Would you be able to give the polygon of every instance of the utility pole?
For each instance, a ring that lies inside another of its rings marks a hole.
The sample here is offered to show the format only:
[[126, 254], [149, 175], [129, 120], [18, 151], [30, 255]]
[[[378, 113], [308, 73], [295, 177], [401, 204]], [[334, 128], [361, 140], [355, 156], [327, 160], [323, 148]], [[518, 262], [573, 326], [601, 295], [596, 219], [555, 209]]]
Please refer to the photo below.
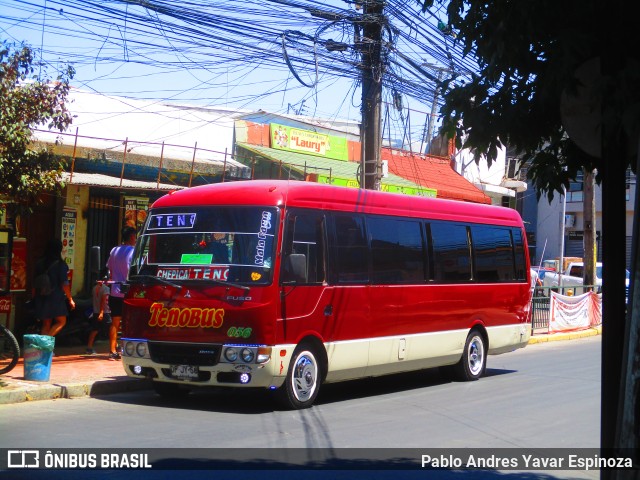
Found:
[[363, 5], [363, 20], [361, 44], [362, 60], [362, 100], [361, 113], [362, 117], [361, 130], [361, 161], [360, 184], [361, 188], [379, 190], [381, 179], [381, 145], [382, 141], [381, 122], [382, 82], [384, 67], [381, 60], [383, 16], [384, 0], [364, 0]]
[[596, 243], [595, 194], [594, 196], [595, 181], [594, 172], [585, 168], [583, 172], [584, 200], [583, 212], [584, 220], [583, 230], [584, 252], [584, 270], [583, 285], [596, 285], [596, 277], [595, 273], [596, 269]]
[[441, 83], [443, 74], [443, 70], [441, 68], [438, 73], [438, 78], [435, 90], [434, 91], [434, 97], [430, 114], [428, 121], [428, 125], [426, 143], [426, 147], [425, 154], [430, 154], [433, 133], [435, 121], [434, 119], [436, 114], [437, 105], [439, 94], [441, 87]]

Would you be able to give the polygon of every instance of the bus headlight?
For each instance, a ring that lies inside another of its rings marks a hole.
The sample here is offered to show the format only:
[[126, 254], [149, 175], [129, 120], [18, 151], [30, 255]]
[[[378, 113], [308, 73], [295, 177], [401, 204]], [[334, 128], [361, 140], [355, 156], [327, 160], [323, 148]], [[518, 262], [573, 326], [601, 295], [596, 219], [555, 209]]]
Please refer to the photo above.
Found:
[[126, 355], [130, 357], [134, 355], [135, 349], [135, 344], [136, 343], [128, 341], [130, 342], [126, 342], [125, 345], [124, 350]]
[[236, 348], [232, 347], [227, 347], [224, 353], [224, 355], [226, 360], [230, 362], [235, 362], [238, 358], [238, 352]]
[[141, 342], [136, 345], [135, 351], [136, 349], [136, 354], [140, 357], [146, 357], [147, 353], [147, 343], [145, 342]]
[[241, 352], [241, 357], [243, 362], [248, 363], [252, 363], [255, 357], [255, 354], [253, 350], [249, 348], [244, 348]]

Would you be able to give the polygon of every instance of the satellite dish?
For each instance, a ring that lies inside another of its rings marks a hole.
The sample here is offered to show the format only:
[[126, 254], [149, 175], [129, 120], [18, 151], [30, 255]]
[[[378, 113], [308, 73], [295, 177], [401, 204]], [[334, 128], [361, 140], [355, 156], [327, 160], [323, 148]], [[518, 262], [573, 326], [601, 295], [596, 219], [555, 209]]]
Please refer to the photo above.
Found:
[[600, 158], [602, 153], [602, 118], [601, 114], [602, 98], [600, 86], [601, 79], [600, 58], [596, 57], [586, 62], [576, 69], [574, 76], [578, 82], [575, 91], [570, 92], [563, 90], [560, 101], [560, 110], [562, 123], [572, 141], [585, 152], [593, 157]]

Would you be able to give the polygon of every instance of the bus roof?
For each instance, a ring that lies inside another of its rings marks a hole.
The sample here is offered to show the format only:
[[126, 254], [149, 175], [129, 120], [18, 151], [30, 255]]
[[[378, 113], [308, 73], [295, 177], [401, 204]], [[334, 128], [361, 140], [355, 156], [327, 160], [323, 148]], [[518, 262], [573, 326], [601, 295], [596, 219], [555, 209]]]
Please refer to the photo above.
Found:
[[450, 200], [381, 192], [356, 188], [341, 187], [302, 181], [272, 180], [247, 180], [213, 184], [194, 187], [173, 192], [160, 198], [153, 204], [153, 208], [160, 208], [217, 205], [239, 205], [280, 206], [310, 208], [338, 211], [394, 215], [410, 217], [497, 224], [522, 227], [522, 221], [518, 212], [511, 208]]

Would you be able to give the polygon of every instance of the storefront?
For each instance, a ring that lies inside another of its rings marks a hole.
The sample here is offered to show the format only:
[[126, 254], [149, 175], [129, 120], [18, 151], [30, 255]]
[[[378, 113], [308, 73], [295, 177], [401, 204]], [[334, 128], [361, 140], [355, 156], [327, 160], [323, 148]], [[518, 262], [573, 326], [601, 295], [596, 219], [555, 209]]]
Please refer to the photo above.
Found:
[[[51, 238], [59, 238], [63, 245], [62, 256], [69, 268], [69, 277], [72, 295], [77, 298], [88, 298], [99, 269], [105, 265], [110, 249], [119, 244], [122, 228], [128, 225], [140, 230], [145, 220], [149, 206], [158, 198], [168, 192], [182, 187], [154, 182], [126, 180], [99, 174], [65, 173], [63, 179], [66, 185], [60, 196], [43, 195], [41, 203], [29, 214], [16, 218], [15, 222], [8, 219], [7, 207], [0, 207], [0, 321], [13, 330], [19, 332], [28, 320], [25, 305], [31, 297], [31, 285], [37, 260], [43, 254], [47, 241]], [[100, 265], [92, 265], [90, 252], [97, 247], [100, 252]]]

